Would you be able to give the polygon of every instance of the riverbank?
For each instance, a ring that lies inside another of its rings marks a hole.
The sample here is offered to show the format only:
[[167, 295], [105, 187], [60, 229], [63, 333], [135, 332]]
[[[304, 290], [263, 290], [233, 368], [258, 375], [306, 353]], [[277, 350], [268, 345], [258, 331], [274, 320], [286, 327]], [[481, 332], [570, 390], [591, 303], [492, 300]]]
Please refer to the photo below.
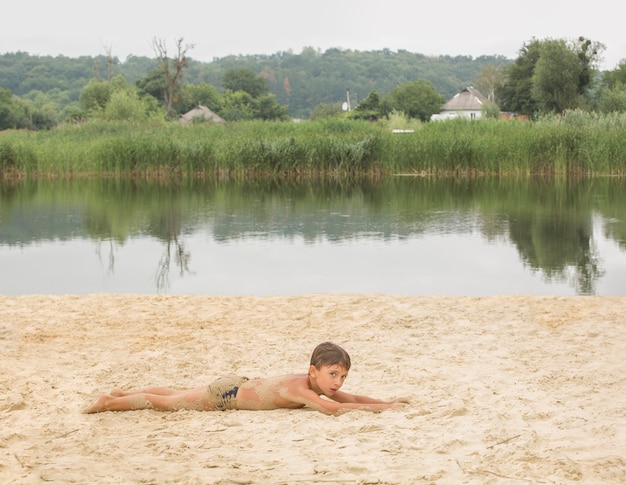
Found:
[[[622, 370], [626, 349], [626, 297], [404, 297], [385, 295], [308, 295], [289, 297], [148, 296], [103, 294], [82, 296], [42, 296], [0, 297], [0, 479], [1, 483], [376, 483], [625, 483], [626, 416], [626, 378]], [[150, 385], [189, 387], [203, 385], [226, 371], [253, 376], [306, 371], [311, 350], [323, 340], [332, 340], [349, 350], [354, 363], [344, 390], [384, 398], [409, 395], [413, 402], [402, 409], [376, 414], [355, 411], [334, 418], [309, 410], [194, 412], [163, 413], [148, 411], [86, 415], [79, 412], [100, 393], [117, 386], [128, 388]]]
[[205, 125], [182, 125], [178, 123], [138, 123], [93, 121], [76, 125], [63, 125], [52, 130], [39, 132], [5, 131], [0, 133], [0, 178], [81, 177], [183, 178], [188, 177], [254, 178], [379, 177], [399, 174], [465, 177], [490, 175], [505, 176], [623, 176], [626, 171], [626, 114], [597, 115], [574, 110], [558, 117], [548, 117], [532, 122], [458, 119], [417, 125], [413, 133], [395, 134], [387, 122], [376, 123], [330, 119], [298, 123], [253, 121]]

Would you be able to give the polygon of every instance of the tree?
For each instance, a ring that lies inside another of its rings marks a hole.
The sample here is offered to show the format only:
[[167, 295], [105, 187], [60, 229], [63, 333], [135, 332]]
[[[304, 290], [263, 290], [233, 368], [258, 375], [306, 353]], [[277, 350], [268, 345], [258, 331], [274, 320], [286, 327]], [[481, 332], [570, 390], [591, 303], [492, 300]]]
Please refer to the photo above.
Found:
[[488, 101], [484, 103], [481, 107], [481, 111], [483, 118], [488, 119], [498, 119], [500, 115], [500, 109], [497, 104], [493, 102], [488, 100]]
[[78, 108], [78, 103], [71, 100], [68, 95], [67, 91], [63, 91], [58, 88], [54, 88], [46, 93], [38, 90], [31, 91], [21, 98], [28, 101], [31, 105], [33, 127], [37, 129], [45, 129], [50, 128], [59, 122], [67, 119], [67, 114], [70, 107]]
[[361, 119], [375, 121], [389, 114], [392, 110], [389, 102], [382, 99], [376, 90], [372, 90], [364, 100], [359, 103], [355, 110], [350, 112], [348, 116], [354, 119]]
[[80, 104], [82, 109], [89, 114], [94, 112], [103, 110], [109, 101], [112, 90], [111, 84], [107, 81], [99, 81], [95, 79], [91, 79], [88, 83], [82, 90], [80, 94]]
[[434, 113], [438, 113], [445, 102], [445, 98], [437, 92], [430, 81], [420, 79], [415, 81], [405, 83], [398, 86], [390, 93], [391, 105], [394, 110], [400, 111], [412, 118], [417, 118], [423, 121], [428, 121]]
[[227, 90], [224, 94], [224, 109], [221, 115], [227, 120], [259, 119], [268, 120], [288, 120], [288, 110], [277, 102], [275, 94], [269, 92], [266, 79], [260, 76], [256, 76], [252, 70], [248, 68], [227, 69], [222, 80], [222, 86]]
[[607, 113], [617, 112], [622, 113], [626, 112], [626, 85], [618, 81], [613, 87], [604, 86], [600, 90], [597, 101], [597, 107], [600, 112]]
[[496, 88], [496, 95], [500, 101], [500, 105], [503, 110], [533, 117], [538, 111], [537, 104], [532, 95], [532, 79], [535, 66], [540, 56], [540, 50], [541, 42], [534, 39], [529, 42], [524, 44], [520, 50], [517, 58], [514, 62], [508, 69], [505, 76], [506, 80], [500, 89]]
[[587, 90], [591, 85], [597, 66], [600, 54], [605, 49], [604, 45], [598, 42], [594, 42], [580, 35], [577, 41], [570, 44], [570, 48], [577, 54], [580, 64], [580, 68], [578, 84], [578, 95], [585, 95]]
[[189, 61], [187, 57], [187, 52], [195, 46], [192, 44], [185, 44], [183, 37], [176, 39], [176, 51], [174, 57], [169, 58], [166, 43], [163, 39], [154, 38], [152, 44], [153, 49], [156, 55], [161, 73], [165, 82], [164, 98], [166, 110], [166, 115], [169, 119], [172, 115], [172, 111], [173, 104], [182, 87], [182, 83], [184, 70], [188, 65]]
[[123, 76], [119, 75], [108, 81], [98, 81], [94, 79], [90, 80], [81, 93], [81, 106], [89, 117], [111, 120], [123, 120], [138, 121], [145, 120], [159, 110], [157, 100], [151, 96], [146, 94], [140, 97], [137, 88], [127, 83]]
[[13, 117], [16, 128], [20, 128], [32, 130], [43, 130], [52, 128], [56, 123], [55, 114], [35, 106], [32, 101], [17, 97], [14, 97], [13, 104]]
[[233, 68], [225, 71], [221, 83], [223, 88], [234, 92], [241, 91], [248, 93], [253, 98], [257, 98], [268, 93], [269, 91], [266, 80], [262, 77], [255, 75], [254, 71], [248, 68]]
[[603, 84], [608, 87], [612, 88], [616, 86], [616, 84], [621, 83], [622, 85], [626, 85], [626, 59], [621, 60], [616, 69], [610, 71], [606, 71], [603, 76]]
[[605, 72], [603, 76], [602, 86], [599, 91], [597, 98], [597, 108], [601, 113], [620, 112], [626, 112], [626, 60], [622, 60], [614, 70]]
[[508, 69], [506, 82], [500, 90], [496, 90], [499, 96], [501, 107], [505, 110], [533, 116], [541, 112], [560, 112], [585, 105], [588, 92], [591, 85], [599, 56], [604, 47], [601, 43], [591, 41], [580, 36], [576, 41], [568, 42], [563, 39], [532, 40], [523, 46], [516, 61]]
[[[104, 110], [103, 119], [114, 121], [146, 121], [150, 116], [159, 110], [156, 105], [157, 101], [150, 97], [139, 98], [135, 90], [118, 90], [113, 92], [109, 101]], [[154, 104], [149, 103], [151, 98], [154, 102]]]
[[578, 106], [579, 84], [579, 78], [581, 74], [581, 64], [576, 53], [569, 49], [564, 40], [546, 40], [541, 44], [540, 55], [533, 72], [531, 93], [533, 98], [537, 103], [540, 111], [561, 113], [567, 109], [574, 109]]
[[321, 103], [316, 106], [311, 112], [308, 119], [312, 120], [328, 118], [336, 117], [340, 116], [343, 112], [342, 107], [342, 103]]
[[264, 120], [284, 121], [290, 119], [286, 107], [282, 106], [276, 101], [276, 95], [269, 93], [260, 96], [255, 99], [256, 111], [255, 117]]
[[0, 87], [0, 131], [14, 127], [14, 122], [12, 114], [13, 102], [12, 98], [13, 98], [11, 91]]
[[492, 64], [487, 64], [482, 68], [478, 77], [476, 80], [476, 85], [480, 90], [481, 92], [486, 94], [488, 100], [493, 103], [497, 103], [496, 94], [496, 89], [500, 87], [503, 83], [504, 78], [504, 74], [501, 66], [499, 66]]
[[151, 70], [143, 77], [136, 81], [136, 86], [140, 97], [149, 95], [160, 101], [165, 105], [165, 101], [164, 94], [167, 90], [167, 85], [162, 74], [161, 69], [157, 67], [157, 68]]
[[255, 117], [254, 100], [251, 95], [244, 91], [229, 91], [224, 92], [224, 107], [220, 114], [225, 120], [230, 121], [250, 120]]
[[14, 96], [10, 90], [0, 88], [0, 130], [11, 129], [27, 129], [31, 130], [50, 129], [55, 125], [54, 113], [50, 113], [49, 110], [42, 109], [34, 105], [33, 101]]

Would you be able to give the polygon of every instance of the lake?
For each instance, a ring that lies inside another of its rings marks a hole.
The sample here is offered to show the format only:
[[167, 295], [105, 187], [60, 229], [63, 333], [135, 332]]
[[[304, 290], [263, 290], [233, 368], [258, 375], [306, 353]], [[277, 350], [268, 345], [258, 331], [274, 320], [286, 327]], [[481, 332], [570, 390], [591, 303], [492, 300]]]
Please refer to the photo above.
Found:
[[185, 180], [176, 182], [108, 179], [44, 180], [21, 182], [0, 181], [0, 294], [175, 293], [226, 295], [257, 295], [366, 292], [411, 295], [453, 295], [484, 296], [502, 294], [569, 295], [626, 295], [626, 180], [621, 178], [565, 179], [527, 178], [432, 179], [420, 176], [359, 180]]

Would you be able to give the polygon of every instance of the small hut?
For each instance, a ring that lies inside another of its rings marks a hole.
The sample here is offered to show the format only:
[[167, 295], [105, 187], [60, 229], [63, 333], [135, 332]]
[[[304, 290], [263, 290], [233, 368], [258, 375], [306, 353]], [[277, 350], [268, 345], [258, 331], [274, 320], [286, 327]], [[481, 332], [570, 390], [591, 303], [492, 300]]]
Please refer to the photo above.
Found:
[[207, 107], [203, 105], [199, 104], [199, 105], [183, 115], [181, 117], [179, 121], [184, 124], [190, 123], [197, 119], [201, 119], [203, 121], [208, 121], [216, 123], [224, 122], [225, 120], [211, 110]]

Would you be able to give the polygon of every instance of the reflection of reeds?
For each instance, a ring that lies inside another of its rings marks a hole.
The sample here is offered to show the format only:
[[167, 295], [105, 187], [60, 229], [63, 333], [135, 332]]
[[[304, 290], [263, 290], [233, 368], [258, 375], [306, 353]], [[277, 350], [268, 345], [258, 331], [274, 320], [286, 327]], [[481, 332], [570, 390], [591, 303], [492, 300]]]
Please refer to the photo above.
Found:
[[493, 174], [624, 174], [626, 170], [626, 115], [596, 115], [573, 111], [560, 117], [551, 117], [532, 122], [483, 120], [473, 121], [460, 119], [416, 125], [413, 133], [393, 134], [387, 122], [378, 124], [333, 119], [299, 123], [242, 122], [219, 125], [135, 124], [97, 122], [60, 127], [48, 132], [5, 132], [0, 135], [0, 171], [4, 174], [101, 174], [231, 174], [371, 174], [416, 173], [450, 175]]

